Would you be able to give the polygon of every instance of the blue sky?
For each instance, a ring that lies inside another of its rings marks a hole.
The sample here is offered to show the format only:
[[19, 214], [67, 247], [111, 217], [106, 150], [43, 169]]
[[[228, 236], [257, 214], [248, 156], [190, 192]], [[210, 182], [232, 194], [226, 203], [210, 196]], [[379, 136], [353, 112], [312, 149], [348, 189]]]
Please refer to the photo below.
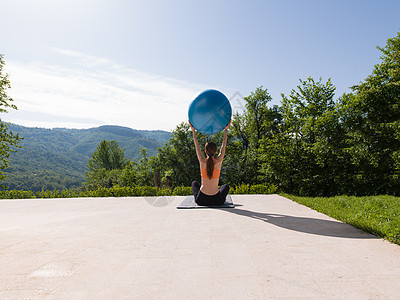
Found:
[[280, 103], [282, 93], [289, 94], [299, 83], [299, 79], [310, 77], [326, 79], [331, 78], [339, 96], [370, 74], [374, 65], [378, 63], [380, 54], [376, 46], [384, 46], [387, 39], [396, 35], [400, 28], [399, 16], [400, 1], [347, 0], [257, 1], [202, 1], [68, 0], [14, 0], [2, 1], [0, 15], [2, 34], [0, 41], [0, 53], [4, 54], [12, 86], [10, 93], [19, 109], [0, 117], [4, 120], [27, 126], [85, 128], [107, 124], [119, 125], [139, 129], [152, 129], [173, 130], [178, 123], [187, 120], [188, 105], [196, 93], [209, 88], [219, 89], [230, 98], [236, 91], [245, 97], [262, 84], [273, 97], [271, 105]]

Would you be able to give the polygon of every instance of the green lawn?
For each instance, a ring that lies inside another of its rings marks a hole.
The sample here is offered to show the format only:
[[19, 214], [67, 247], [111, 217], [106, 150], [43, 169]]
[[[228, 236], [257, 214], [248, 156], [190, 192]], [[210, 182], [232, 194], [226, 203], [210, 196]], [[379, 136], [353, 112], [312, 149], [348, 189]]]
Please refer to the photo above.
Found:
[[324, 197], [302, 197], [285, 194], [281, 195], [341, 221], [388, 240], [389, 241], [400, 245], [400, 197], [388, 196], [368, 196], [364, 197], [346, 196]]

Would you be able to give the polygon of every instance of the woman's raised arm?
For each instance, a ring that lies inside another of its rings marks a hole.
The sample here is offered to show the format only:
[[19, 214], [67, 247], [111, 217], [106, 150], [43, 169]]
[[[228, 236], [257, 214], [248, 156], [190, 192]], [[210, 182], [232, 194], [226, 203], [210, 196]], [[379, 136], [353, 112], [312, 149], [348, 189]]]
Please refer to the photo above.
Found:
[[224, 131], [224, 135], [222, 144], [219, 155], [218, 156], [219, 159], [223, 159], [225, 154], [227, 142], [227, 139], [228, 129], [230, 125], [231, 121], [230, 120], [228, 124], [225, 128]]
[[201, 152], [201, 151], [197, 138], [194, 127], [192, 125], [190, 122], [191, 121], [188, 121], [190, 126], [192, 130], [194, 142], [196, 150], [196, 153], [199, 161], [200, 163], [203, 158], [204, 160], [204, 157]]

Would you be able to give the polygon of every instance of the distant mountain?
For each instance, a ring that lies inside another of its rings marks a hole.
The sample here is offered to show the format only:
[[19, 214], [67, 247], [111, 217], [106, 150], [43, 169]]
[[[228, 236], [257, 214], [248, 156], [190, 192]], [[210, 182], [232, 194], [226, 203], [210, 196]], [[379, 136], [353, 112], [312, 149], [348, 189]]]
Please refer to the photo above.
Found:
[[8, 178], [2, 182], [11, 189], [37, 190], [46, 189], [58, 189], [78, 187], [82, 185], [90, 156], [95, 151], [98, 144], [104, 139], [109, 141], [114, 140], [118, 142], [119, 146], [123, 147], [127, 158], [136, 161], [140, 158], [140, 148], [148, 148], [148, 155], [156, 155], [158, 147], [162, 147], [170, 138], [171, 133], [164, 131], [153, 131], [135, 130], [130, 128], [117, 126], [104, 126], [88, 129], [71, 129], [59, 128], [53, 129], [33, 128], [10, 124], [10, 130], [24, 138], [21, 142], [22, 149], [18, 149], [18, 153], [12, 153], [9, 167], [6, 171]]

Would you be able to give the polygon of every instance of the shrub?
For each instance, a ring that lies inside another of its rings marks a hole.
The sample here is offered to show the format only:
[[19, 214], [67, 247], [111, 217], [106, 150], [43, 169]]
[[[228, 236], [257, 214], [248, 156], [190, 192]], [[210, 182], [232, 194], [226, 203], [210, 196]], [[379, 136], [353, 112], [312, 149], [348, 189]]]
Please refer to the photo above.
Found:
[[0, 191], [0, 198], [3, 199], [29, 199], [36, 198], [35, 193], [31, 191], [15, 190], [7, 190], [5, 191]]
[[192, 189], [191, 187], [177, 186], [179, 187], [175, 187], [173, 191], [172, 195], [178, 195], [183, 196], [192, 195]]
[[249, 184], [242, 184], [237, 186], [233, 189], [232, 190], [232, 194], [249, 194]]
[[43, 191], [36, 192], [36, 198], [56, 198], [52, 196], [54, 195], [53, 191], [47, 190], [41, 190]]
[[273, 184], [269, 185], [257, 184], [258, 185], [254, 185], [250, 186], [249, 193], [250, 194], [272, 194], [276, 192], [277, 191], [277, 187]]
[[[143, 186], [123, 187], [116, 185], [111, 188], [100, 187], [94, 190], [83, 190], [79, 189], [63, 190], [44, 190], [35, 193], [31, 191], [15, 190], [10, 190], [0, 191], [0, 199], [21, 199], [44, 198], [67, 198], [90, 197], [127, 197], [150, 196], [183, 196], [192, 195], [192, 191], [191, 187], [179, 186], [172, 191], [168, 188], [158, 188], [150, 186]], [[251, 186], [248, 184], [244, 184], [237, 186], [230, 189], [230, 194], [268, 194], [275, 193], [278, 188], [274, 185], [264, 185], [260, 184]]]
[[142, 186], [140, 187], [141, 193], [140, 197], [141, 196], [157, 196], [157, 189], [156, 187], [148, 186]]
[[242, 184], [230, 189], [230, 194], [272, 194], [276, 192], [278, 187], [273, 184], [268, 185], [266, 184], [260, 184], [252, 185], [246, 184]]
[[110, 190], [112, 190], [112, 195], [115, 197], [123, 197], [130, 196], [132, 194], [133, 190], [132, 190], [128, 187], [122, 187], [115, 185], [117, 186], [113, 186]]
[[171, 194], [171, 189], [169, 188], [160, 188], [162, 189], [158, 189], [157, 194], [157, 196], [170, 196]]
[[93, 197], [112, 197], [114, 196], [112, 188], [108, 189], [103, 187], [101, 187], [96, 190], [90, 191], [88, 196]]

